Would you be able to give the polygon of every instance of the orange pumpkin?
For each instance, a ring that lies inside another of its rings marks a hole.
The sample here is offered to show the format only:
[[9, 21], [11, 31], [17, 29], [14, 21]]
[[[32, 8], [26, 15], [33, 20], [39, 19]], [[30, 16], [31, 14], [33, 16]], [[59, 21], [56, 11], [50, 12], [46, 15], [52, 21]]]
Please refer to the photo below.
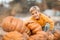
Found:
[[31, 35], [30, 29], [25, 26], [24, 29], [23, 33], [28, 33], [26, 34]]
[[48, 37], [48, 40], [54, 40], [54, 35], [52, 33], [48, 31], [47, 33]]
[[25, 36], [20, 33], [16, 31], [11, 31], [13, 32], [10, 32], [6, 34], [3, 36], [3, 40], [24, 40], [27, 39], [23, 37]]
[[13, 31], [18, 29], [19, 31], [20, 29], [23, 25], [23, 21], [19, 19], [12, 17], [14, 16], [9, 16], [5, 18], [2, 23], [2, 26], [4, 30], [10, 32], [8, 31]]
[[7, 32], [14, 31], [16, 30], [17, 31], [21, 33], [25, 32], [28, 33], [30, 32], [28, 28], [24, 25], [22, 20], [14, 17], [13, 16], [9, 16], [7, 17], [3, 20], [2, 25], [3, 30]]
[[42, 31], [42, 27], [40, 26], [41, 25], [33, 21], [30, 21], [26, 23], [26, 25], [31, 31], [32, 29], [32, 33], [37, 33], [41, 31]]
[[40, 31], [40, 33], [30, 36], [31, 37], [27, 40], [47, 40], [48, 38], [47, 34], [45, 33], [47, 32]]
[[54, 40], [60, 40], [60, 31], [59, 30], [55, 30], [54, 35]]

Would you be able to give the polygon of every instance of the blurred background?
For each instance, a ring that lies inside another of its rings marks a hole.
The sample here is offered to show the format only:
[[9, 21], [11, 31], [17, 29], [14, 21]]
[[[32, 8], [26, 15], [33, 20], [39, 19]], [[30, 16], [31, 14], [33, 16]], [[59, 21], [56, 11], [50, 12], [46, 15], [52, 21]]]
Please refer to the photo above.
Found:
[[[53, 20], [54, 20], [55, 24], [55, 27], [59, 29], [60, 29], [59, 27], [60, 25], [60, 0], [0, 0], [0, 24], [2, 22], [3, 18], [5, 18], [7, 16], [14, 16], [18, 18], [22, 18], [20, 19], [24, 20], [30, 17], [31, 13], [30, 15], [29, 10], [31, 6], [35, 6], [35, 5], [39, 6], [40, 9], [42, 13], [49, 17]], [[1, 31], [1, 33], [2, 33], [2, 32]]]
[[0, 0], [0, 23], [3, 21], [1, 20], [7, 16], [14, 16], [20, 18], [24, 19], [23, 20], [27, 19], [30, 15], [29, 10], [31, 6], [35, 6], [35, 5], [39, 6], [40, 9], [42, 13], [48, 16], [54, 20], [55, 21], [55, 25], [59, 25], [60, 21], [60, 7], [59, 9], [60, 5], [60, 0]]

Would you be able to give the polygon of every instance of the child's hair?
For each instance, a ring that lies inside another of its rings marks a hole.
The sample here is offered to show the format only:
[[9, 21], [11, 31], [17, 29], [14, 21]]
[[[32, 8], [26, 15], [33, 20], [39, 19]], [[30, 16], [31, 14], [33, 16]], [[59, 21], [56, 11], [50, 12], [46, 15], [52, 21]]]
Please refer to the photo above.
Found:
[[32, 6], [29, 11], [32, 12], [34, 10], [40, 11], [40, 8], [37, 6]]

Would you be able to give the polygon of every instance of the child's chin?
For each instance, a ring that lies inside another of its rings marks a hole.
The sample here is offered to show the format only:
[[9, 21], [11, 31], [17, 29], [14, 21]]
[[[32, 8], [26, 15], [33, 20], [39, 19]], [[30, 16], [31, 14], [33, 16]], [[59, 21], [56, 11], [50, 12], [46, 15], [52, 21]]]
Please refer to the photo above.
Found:
[[39, 18], [34, 18], [37, 20], [39, 20]]
[[35, 19], [38, 20], [40, 19]]

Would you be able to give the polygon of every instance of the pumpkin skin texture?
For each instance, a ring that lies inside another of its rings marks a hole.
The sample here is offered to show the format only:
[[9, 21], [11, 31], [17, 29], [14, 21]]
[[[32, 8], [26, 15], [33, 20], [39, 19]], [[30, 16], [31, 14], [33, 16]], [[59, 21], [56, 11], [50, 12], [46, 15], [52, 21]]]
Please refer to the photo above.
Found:
[[30, 35], [30, 29], [25, 26], [23, 22], [23, 20], [16, 18], [12, 16], [7, 16], [9, 17], [4, 18], [2, 23], [2, 27], [4, 31], [9, 32], [13, 31], [17, 31], [21, 33], [28, 33], [26, 34]]
[[54, 35], [54, 40], [60, 40], [60, 31], [59, 30], [55, 30]]
[[13, 32], [9, 32], [3, 36], [3, 40], [26, 40], [26, 38], [24, 38], [26, 35], [25, 36], [20, 33], [16, 31], [11, 31]]
[[31, 37], [27, 40], [47, 40], [48, 38], [47, 34], [45, 33], [47, 32], [40, 31], [40, 33], [30, 36]]
[[33, 35], [34, 34], [39, 32], [42, 31], [42, 27], [40, 26], [41, 25], [33, 21], [28, 21], [26, 24], [27, 27], [31, 30], [32, 30]]
[[2, 25], [3, 30], [8, 32], [16, 30], [20, 30], [21, 26], [22, 28], [23, 21], [17, 18], [14, 18], [13, 16], [9, 16], [7, 17], [3, 20]]
[[48, 36], [48, 40], [54, 40], [54, 36], [51, 32], [47, 31], [49, 32], [46, 32]]
[[25, 26], [23, 30], [25, 30], [21, 33], [28, 33], [26, 34], [31, 35], [31, 33], [30, 29]]

